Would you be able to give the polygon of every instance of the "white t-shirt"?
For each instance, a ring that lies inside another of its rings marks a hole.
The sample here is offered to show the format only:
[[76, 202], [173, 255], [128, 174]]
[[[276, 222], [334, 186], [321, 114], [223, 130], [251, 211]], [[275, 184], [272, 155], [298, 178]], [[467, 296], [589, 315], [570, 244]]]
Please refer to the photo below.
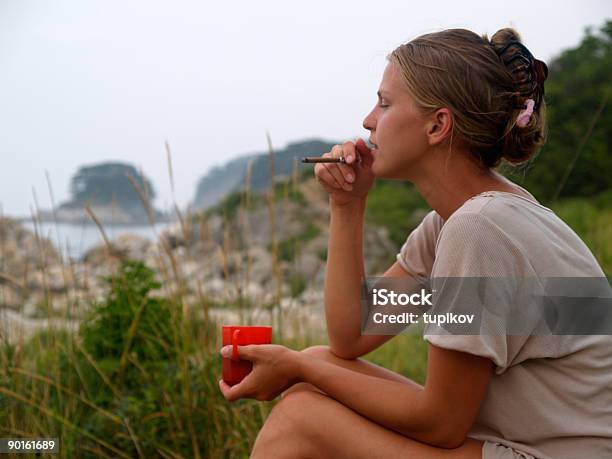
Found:
[[[484, 401], [469, 436], [486, 442], [497, 443], [540, 458], [612, 458], [612, 335], [514, 336], [425, 334], [424, 338], [434, 345], [489, 358], [495, 363], [495, 370]], [[399, 264], [411, 275], [426, 282], [431, 277], [606, 277], [594, 256], [575, 232], [549, 209], [531, 199], [509, 192], [489, 191], [470, 198], [445, 221], [434, 211], [427, 214], [419, 226], [410, 234], [397, 257]]]

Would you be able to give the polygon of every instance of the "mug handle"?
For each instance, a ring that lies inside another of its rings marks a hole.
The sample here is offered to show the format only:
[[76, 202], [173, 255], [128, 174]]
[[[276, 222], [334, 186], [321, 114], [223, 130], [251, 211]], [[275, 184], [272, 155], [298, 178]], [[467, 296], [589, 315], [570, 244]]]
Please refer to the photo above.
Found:
[[240, 359], [237, 347], [238, 346], [237, 342], [240, 331], [241, 330], [237, 329], [233, 332], [231, 341], [232, 347], [232, 355], [231, 359], [235, 361], [240, 360]]

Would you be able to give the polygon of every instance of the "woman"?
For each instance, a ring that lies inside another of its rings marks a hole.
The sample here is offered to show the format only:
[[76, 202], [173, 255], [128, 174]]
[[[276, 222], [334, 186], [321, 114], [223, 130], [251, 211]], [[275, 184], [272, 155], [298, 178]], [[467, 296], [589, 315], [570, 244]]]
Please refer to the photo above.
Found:
[[609, 336], [544, 337], [540, 336], [449, 336], [428, 334], [428, 365], [425, 387], [398, 374], [359, 359], [392, 337], [360, 334], [360, 290], [363, 277], [362, 232], [366, 198], [375, 177], [409, 180], [433, 209], [409, 237], [385, 276], [422, 279], [441, 277], [497, 276], [502, 277], [601, 277], [605, 276], [591, 252], [569, 227], [525, 190], [492, 170], [503, 159], [513, 164], [529, 160], [544, 142], [544, 85], [546, 66], [532, 56], [513, 29], [502, 29], [490, 39], [458, 28], [422, 36], [392, 51], [378, 93], [378, 103], [364, 121], [373, 150], [362, 139], [336, 146], [324, 156], [345, 157], [346, 164], [317, 164], [316, 177], [329, 194], [331, 214], [325, 294], [329, 347], [317, 346], [298, 352], [276, 345], [240, 346], [241, 357], [255, 362], [252, 374], [231, 388], [220, 381], [221, 392], [230, 401], [245, 397], [269, 401], [284, 391], [283, 399], [275, 406], [258, 436], [251, 457], [373, 458], [404, 457], [427, 458], [612, 457], [612, 362]]

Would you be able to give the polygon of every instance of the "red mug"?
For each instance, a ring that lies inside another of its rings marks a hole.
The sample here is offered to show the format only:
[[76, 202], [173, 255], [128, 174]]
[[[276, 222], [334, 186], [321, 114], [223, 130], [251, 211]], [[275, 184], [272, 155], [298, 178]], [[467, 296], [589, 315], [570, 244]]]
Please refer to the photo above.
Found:
[[272, 340], [272, 326], [222, 326], [222, 340], [223, 346], [232, 345], [232, 357], [222, 357], [222, 378], [228, 385], [232, 386], [239, 383], [247, 375], [252, 371], [252, 361], [244, 360], [239, 358], [237, 345], [264, 344], [271, 344]]

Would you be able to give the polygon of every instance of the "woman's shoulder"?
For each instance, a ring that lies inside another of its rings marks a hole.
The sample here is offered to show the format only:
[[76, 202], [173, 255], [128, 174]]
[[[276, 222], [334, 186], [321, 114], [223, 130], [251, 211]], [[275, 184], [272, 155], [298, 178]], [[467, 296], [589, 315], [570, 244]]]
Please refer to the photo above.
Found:
[[478, 224], [485, 221], [494, 226], [501, 232], [519, 232], [526, 229], [525, 224], [536, 224], [540, 227], [565, 225], [552, 210], [538, 202], [534, 196], [522, 187], [517, 186], [516, 192], [493, 190], [480, 193], [466, 200], [443, 224], [449, 223], [454, 220], [472, 220]]
[[436, 259], [444, 251], [458, 252], [464, 258], [468, 251], [470, 256], [477, 257], [482, 261], [492, 257], [498, 260], [505, 257], [512, 259], [514, 263], [528, 265], [537, 276], [598, 276], [602, 274], [601, 268], [590, 250], [573, 229], [569, 226], [550, 209], [531, 198], [513, 193], [498, 191], [488, 191], [473, 197], [467, 201], [445, 221], [436, 242]]
[[554, 215], [552, 211], [530, 198], [500, 191], [487, 191], [474, 196], [467, 200], [445, 220], [434, 209], [427, 212], [418, 226], [409, 236], [407, 242], [413, 239], [425, 242], [437, 253], [441, 239], [452, 240], [453, 246], [462, 246], [467, 244], [471, 241], [478, 245], [489, 240], [497, 243], [501, 240], [511, 241], [515, 239], [519, 240], [523, 239], [520, 233], [526, 230], [525, 223], [527, 219], [531, 222], [534, 218], [534, 213], [545, 212]]

